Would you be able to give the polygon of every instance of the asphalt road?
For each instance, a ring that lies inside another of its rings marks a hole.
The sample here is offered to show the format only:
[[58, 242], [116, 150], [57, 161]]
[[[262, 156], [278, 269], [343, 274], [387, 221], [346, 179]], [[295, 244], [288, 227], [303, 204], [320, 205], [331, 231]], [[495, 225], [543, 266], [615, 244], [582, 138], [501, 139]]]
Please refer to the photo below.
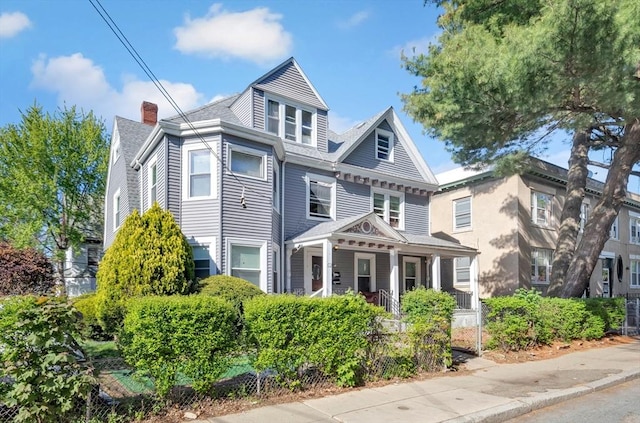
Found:
[[640, 379], [635, 379], [628, 382], [606, 389], [535, 411], [508, 421], [508, 423], [568, 423], [577, 422], [636, 423], [640, 423]]

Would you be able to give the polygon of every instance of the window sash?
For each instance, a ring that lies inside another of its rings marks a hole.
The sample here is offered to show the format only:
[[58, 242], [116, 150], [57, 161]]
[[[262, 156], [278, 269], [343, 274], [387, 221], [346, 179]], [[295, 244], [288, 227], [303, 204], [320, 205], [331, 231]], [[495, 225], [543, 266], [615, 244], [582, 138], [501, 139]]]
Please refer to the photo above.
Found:
[[457, 284], [469, 284], [471, 279], [471, 274], [470, 269], [471, 261], [469, 257], [459, 257], [454, 259], [455, 263], [455, 274], [456, 272], [455, 280]]
[[313, 114], [310, 112], [305, 110], [301, 110], [302, 123], [301, 128], [301, 141], [303, 144], [312, 145], [313, 123]]
[[237, 174], [264, 179], [264, 156], [231, 149], [231, 171]]
[[261, 248], [257, 246], [231, 245], [231, 275], [244, 279], [260, 287], [261, 269], [260, 265], [261, 257]]
[[531, 213], [533, 222], [539, 225], [547, 226], [550, 224], [551, 212], [551, 195], [537, 192], [532, 192], [531, 207]]
[[189, 197], [205, 197], [211, 195], [211, 156], [208, 150], [194, 150], [189, 152]]
[[552, 259], [552, 250], [544, 249], [532, 249], [532, 256], [531, 260], [532, 264], [532, 282], [537, 283], [547, 283], [549, 282]]
[[157, 165], [155, 162], [151, 167], [149, 176], [150, 180], [149, 197], [150, 202], [149, 207], [151, 207], [157, 199]]
[[374, 193], [373, 206], [373, 210], [380, 218], [385, 219], [385, 198], [384, 194], [376, 193]]
[[373, 192], [372, 207], [374, 212], [391, 226], [395, 228], [401, 228], [402, 224], [402, 209], [403, 197], [389, 194], [390, 193]]
[[470, 197], [462, 199], [456, 200], [454, 202], [454, 228], [456, 229], [471, 228], [471, 201]]
[[309, 212], [310, 216], [317, 217], [330, 218], [332, 210], [332, 195], [333, 185], [319, 181], [309, 180]]
[[193, 254], [194, 262], [195, 277], [200, 279], [208, 277], [210, 274], [210, 259], [209, 248], [206, 246], [192, 246], [192, 250]]
[[284, 134], [285, 134], [284, 138], [293, 141], [297, 141], [297, 116], [296, 118], [297, 113], [297, 109], [294, 107], [289, 105], [285, 105], [285, 130]]
[[379, 133], [377, 135], [376, 147], [377, 153], [377, 158], [383, 160], [390, 160], [391, 138], [392, 137]]
[[640, 244], [640, 218], [632, 217], [630, 219], [630, 242], [636, 244]]
[[274, 134], [279, 134], [280, 117], [279, 104], [278, 102], [272, 100], [268, 100], [267, 111], [267, 131]]
[[119, 227], [121, 223], [120, 218], [120, 193], [117, 193], [114, 197], [114, 227], [117, 228]]
[[630, 286], [633, 287], [640, 287], [640, 261], [636, 260], [631, 260], [630, 263]]

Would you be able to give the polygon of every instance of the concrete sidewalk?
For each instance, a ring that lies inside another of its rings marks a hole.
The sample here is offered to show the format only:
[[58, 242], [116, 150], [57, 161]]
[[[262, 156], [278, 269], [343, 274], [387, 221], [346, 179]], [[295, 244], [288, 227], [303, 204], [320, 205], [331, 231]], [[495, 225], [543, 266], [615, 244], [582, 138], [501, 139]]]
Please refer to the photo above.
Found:
[[259, 408], [236, 414], [191, 421], [201, 423], [248, 423], [259, 422], [302, 423], [325, 422], [362, 423], [500, 422], [562, 401], [640, 377], [640, 341], [634, 343], [571, 353], [552, 359], [514, 364], [499, 364], [480, 358], [471, 358], [464, 366], [473, 372], [467, 375], [434, 377], [430, 379], [357, 390], [333, 396]]

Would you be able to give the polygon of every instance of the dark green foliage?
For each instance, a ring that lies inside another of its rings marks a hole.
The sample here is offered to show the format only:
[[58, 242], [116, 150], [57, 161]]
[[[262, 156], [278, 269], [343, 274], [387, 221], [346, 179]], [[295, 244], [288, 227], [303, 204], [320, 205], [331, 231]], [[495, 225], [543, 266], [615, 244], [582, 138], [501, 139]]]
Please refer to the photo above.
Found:
[[626, 303], [624, 298], [620, 297], [616, 298], [591, 298], [583, 300], [585, 303], [586, 309], [592, 314], [601, 318], [604, 324], [604, 331], [606, 332], [619, 329], [623, 326], [626, 312], [625, 311]]
[[362, 381], [363, 358], [368, 344], [367, 334], [371, 329], [377, 316], [381, 313], [380, 309], [368, 305], [362, 297], [351, 294], [326, 298], [297, 297], [292, 295], [260, 296], [244, 303], [245, 321], [249, 335], [254, 341], [257, 347], [257, 355], [254, 366], [259, 372], [268, 369], [275, 370], [283, 382], [288, 383], [291, 388], [295, 388], [304, 369], [316, 368], [325, 374], [336, 378], [338, 384], [342, 386], [354, 386]]
[[540, 313], [544, 325], [551, 333], [552, 339], [562, 340], [566, 342], [576, 339], [600, 339], [604, 334], [604, 324], [601, 318], [587, 311], [584, 301], [576, 299], [544, 298], [540, 304]]
[[82, 354], [75, 340], [79, 327], [79, 316], [71, 306], [57, 299], [37, 298], [13, 300], [0, 309], [0, 323], [3, 327], [0, 333], [1, 357], [4, 364], [4, 374], [14, 381], [2, 393], [1, 402], [10, 407], [18, 407], [19, 412], [15, 419], [19, 422], [66, 422], [75, 417], [76, 406], [87, 394], [95, 381], [91, 370], [81, 363]]
[[201, 294], [222, 298], [230, 302], [239, 308], [242, 303], [256, 296], [266, 295], [262, 290], [250, 282], [243, 279], [232, 276], [224, 275], [216, 275], [205, 278], [199, 282]]
[[53, 268], [48, 258], [43, 254], [32, 248], [28, 248], [18, 249], [5, 242], [0, 242], [0, 296], [33, 294], [40, 295], [50, 293], [54, 286]]
[[550, 342], [550, 338], [541, 323], [539, 301], [532, 301], [521, 297], [514, 296], [510, 297], [499, 297], [489, 298], [485, 300], [490, 310], [486, 317], [487, 321], [486, 328], [490, 335], [487, 348], [500, 348], [505, 351], [515, 351], [532, 348], [538, 345]]
[[124, 357], [138, 372], [152, 377], [158, 394], [164, 397], [176, 382], [176, 377], [180, 373], [190, 378], [193, 382], [193, 388], [199, 392], [208, 392], [212, 384], [220, 378], [228, 368], [232, 353], [237, 346], [236, 337], [237, 313], [229, 302], [218, 298], [203, 296], [179, 296], [157, 297], [139, 297], [130, 301], [119, 343]]
[[97, 276], [97, 286], [96, 312], [99, 323], [107, 333], [115, 334], [121, 325], [125, 310], [126, 299], [146, 295], [160, 295], [189, 294], [195, 290], [194, 266], [192, 250], [170, 212], [162, 209], [156, 204], [141, 216], [136, 211], [128, 216], [119, 230], [113, 243], [107, 250], [100, 264]]
[[403, 295], [401, 303], [402, 312], [407, 315], [406, 320], [411, 322], [417, 319], [427, 318], [436, 315], [450, 322], [452, 318], [456, 306], [456, 302], [452, 295], [445, 292], [437, 291], [420, 287], [408, 292]]
[[84, 338], [98, 341], [110, 339], [111, 337], [104, 332], [98, 321], [96, 313], [96, 293], [89, 293], [73, 298], [71, 301], [76, 310], [80, 312], [82, 317], [81, 324], [81, 333]]

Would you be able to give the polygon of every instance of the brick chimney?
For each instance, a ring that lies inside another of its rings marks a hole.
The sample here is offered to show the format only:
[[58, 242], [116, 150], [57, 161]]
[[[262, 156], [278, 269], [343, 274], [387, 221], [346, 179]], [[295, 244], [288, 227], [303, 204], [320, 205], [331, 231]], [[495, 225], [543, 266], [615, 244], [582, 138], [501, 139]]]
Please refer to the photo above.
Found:
[[157, 116], [158, 108], [157, 104], [151, 103], [152, 102], [143, 101], [141, 107], [141, 119], [142, 123], [154, 126], [157, 122]]

